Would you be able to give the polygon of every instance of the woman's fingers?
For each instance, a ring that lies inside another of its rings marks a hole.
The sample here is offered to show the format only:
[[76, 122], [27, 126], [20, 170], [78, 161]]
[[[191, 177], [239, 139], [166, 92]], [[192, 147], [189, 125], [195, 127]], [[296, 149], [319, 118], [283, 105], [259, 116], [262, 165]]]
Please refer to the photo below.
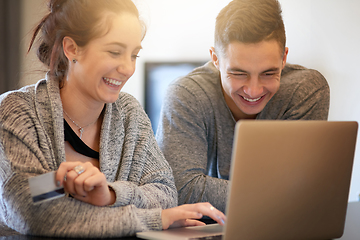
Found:
[[56, 176], [56, 182], [59, 187], [64, 185], [65, 175], [67, 179], [67, 173], [75, 167], [80, 164], [82, 164], [79, 162], [65, 162], [61, 163], [57, 171]]
[[222, 212], [215, 208], [209, 203], [204, 203], [204, 204], [200, 206], [202, 214], [210, 217], [221, 225], [224, 225], [226, 220], [226, 217]]
[[206, 225], [206, 224], [200, 221], [191, 219], [186, 219], [183, 226], [185, 227], [190, 226], [202, 226]]
[[187, 204], [179, 206], [174, 208], [166, 209], [162, 211], [162, 215], [163, 229], [166, 229], [170, 227], [191, 226], [205, 225], [203, 223], [193, 219], [198, 219], [205, 215], [210, 217], [221, 225], [224, 225], [226, 220], [226, 216], [220, 211], [215, 208], [209, 203], [197, 203], [195, 204]]
[[65, 162], [61, 163], [57, 171], [56, 179], [58, 186], [63, 185], [66, 192], [70, 193], [72, 195], [77, 199], [91, 204], [99, 206], [103, 206], [113, 204], [116, 200], [116, 195], [114, 191], [109, 188], [105, 175], [101, 173], [99, 169], [89, 162]]
[[192, 219], [187, 219], [183, 220], [184, 219], [176, 221], [170, 225], [170, 228], [184, 227], [195, 226], [202, 226], [206, 225], [206, 224], [200, 221]]
[[[87, 193], [91, 187], [93, 188], [94, 186], [89, 186], [89, 184], [85, 184], [91, 177], [92, 179], [94, 175], [99, 172], [98, 170], [93, 167], [94, 168], [86, 169], [87, 170], [80, 174], [79, 173], [75, 171], [77, 175], [73, 181], [74, 190], [76, 195], [79, 195], [84, 197], [88, 194]], [[72, 172], [71, 170], [70, 174]]]
[[188, 204], [180, 206], [181, 207], [185, 210], [195, 211], [202, 214], [203, 215], [208, 216], [217, 222], [221, 225], [224, 225], [226, 221], [226, 216], [220, 211], [213, 207], [210, 203], [204, 202], [205, 203]]
[[[61, 182], [64, 187], [66, 191], [73, 195], [79, 195], [83, 197], [87, 195], [87, 192], [91, 191], [98, 182], [102, 180], [96, 180], [95, 176], [101, 172], [98, 169], [90, 163], [72, 162], [66, 163], [61, 164], [57, 172], [56, 180]], [[66, 181], [63, 180], [66, 175]]]

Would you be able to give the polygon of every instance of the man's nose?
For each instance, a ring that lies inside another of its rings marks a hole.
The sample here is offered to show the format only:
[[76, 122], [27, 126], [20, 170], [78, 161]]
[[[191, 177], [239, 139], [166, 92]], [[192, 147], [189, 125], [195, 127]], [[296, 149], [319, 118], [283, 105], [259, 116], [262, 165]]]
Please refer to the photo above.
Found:
[[256, 98], [261, 96], [263, 92], [263, 87], [258, 78], [252, 78], [247, 81], [248, 82], [244, 85], [243, 89], [244, 93], [248, 95], [248, 96], [252, 98]]

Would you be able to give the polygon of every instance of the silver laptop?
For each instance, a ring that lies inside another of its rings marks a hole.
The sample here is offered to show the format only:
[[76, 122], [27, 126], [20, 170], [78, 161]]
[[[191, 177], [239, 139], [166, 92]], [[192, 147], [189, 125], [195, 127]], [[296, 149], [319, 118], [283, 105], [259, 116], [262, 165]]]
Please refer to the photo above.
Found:
[[358, 126], [357, 122], [305, 121], [276, 121], [258, 120], [256, 121], [239, 121], [236, 125], [233, 147], [229, 192], [226, 209], [227, 221], [224, 228], [217, 224], [197, 227], [190, 227], [137, 233], [137, 237], [146, 239], [161, 240], [200, 239], [204, 237], [222, 234], [222, 239], [228, 240], [235, 239], [243, 239], [247, 240], [256, 239], [297, 239], [301, 240], [316, 239], [328, 239], [339, 238], [343, 234], [357, 133]]

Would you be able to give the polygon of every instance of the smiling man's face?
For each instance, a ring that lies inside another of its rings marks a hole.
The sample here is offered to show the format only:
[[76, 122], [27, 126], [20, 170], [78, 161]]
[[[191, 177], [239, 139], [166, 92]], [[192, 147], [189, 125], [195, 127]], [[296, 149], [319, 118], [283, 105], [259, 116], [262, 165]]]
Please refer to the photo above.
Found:
[[220, 72], [222, 90], [227, 104], [232, 112], [236, 120], [248, 118], [255, 118], [257, 114], [261, 112], [280, 87], [280, 80], [281, 72], [285, 65], [288, 49], [286, 48], [284, 54], [276, 40], [270, 40], [257, 43], [251, 43], [231, 42], [228, 46], [224, 55], [218, 57], [213, 51], [211, 55], [213, 62]]

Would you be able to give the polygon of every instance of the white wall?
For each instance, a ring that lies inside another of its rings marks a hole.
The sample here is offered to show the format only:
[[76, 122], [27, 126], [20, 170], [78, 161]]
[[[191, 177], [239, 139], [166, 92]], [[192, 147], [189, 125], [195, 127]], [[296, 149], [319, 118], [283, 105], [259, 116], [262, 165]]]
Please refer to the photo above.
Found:
[[[289, 52], [288, 61], [319, 70], [328, 80], [331, 91], [331, 100], [329, 120], [355, 120], [360, 121], [360, 105], [357, 98], [360, 87], [360, 46], [360, 1], [348, 0], [280, 0], [283, 8], [283, 14], [287, 33]], [[213, 34], [216, 15], [231, 0], [145, 0], [134, 0], [138, 6], [148, 27], [148, 33], [143, 42], [143, 49], [140, 54], [136, 72], [124, 88], [124, 91], [131, 93], [144, 105], [144, 61], [184, 61], [189, 60], [200, 61], [209, 60], [208, 48], [213, 45]], [[356, 201], [360, 192], [360, 154], [356, 154], [349, 201]], [[34, 5], [39, 5], [43, 0], [32, 0], [34, 10], [32, 14], [33, 18], [39, 15], [39, 9]], [[30, 0], [22, 0], [26, 3]]]
[[[289, 62], [302, 64], [307, 67], [317, 69], [325, 76], [329, 83], [330, 87], [330, 107], [329, 120], [351, 120], [360, 121], [360, 102], [359, 98], [360, 78], [360, 45], [360, 1], [348, 0], [280, 0], [283, 8], [283, 13], [288, 39], [287, 44], [289, 48]], [[358, 140], [353, 173], [349, 201], [357, 201], [360, 190], [360, 155], [359, 155], [360, 143]]]

